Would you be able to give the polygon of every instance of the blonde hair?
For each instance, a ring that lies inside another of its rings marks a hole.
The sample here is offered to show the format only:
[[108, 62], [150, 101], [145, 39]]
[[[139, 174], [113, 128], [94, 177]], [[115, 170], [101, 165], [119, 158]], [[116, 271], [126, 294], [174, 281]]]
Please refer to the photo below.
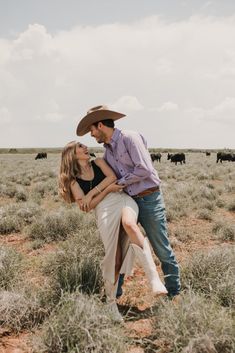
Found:
[[71, 191], [71, 183], [76, 180], [76, 177], [80, 174], [81, 170], [80, 166], [76, 157], [76, 147], [77, 143], [76, 141], [72, 141], [67, 144], [64, 148], [62, 152], [59, 179], [59, 195], [63, 197], [63, 199], [68, 203], [76, 202]]

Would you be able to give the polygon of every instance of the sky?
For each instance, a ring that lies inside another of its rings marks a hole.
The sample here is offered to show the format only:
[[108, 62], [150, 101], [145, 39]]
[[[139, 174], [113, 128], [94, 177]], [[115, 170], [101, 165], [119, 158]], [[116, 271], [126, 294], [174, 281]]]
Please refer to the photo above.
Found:
[[126, 117], [115, 122], [117, 128], [138, 131], [144, 135], [148, 142], [148, 147], [163, 148], [199, 148], [208, 149], [235, 148], [235, 0], [229, 0], [98, 0], [0, 0], [0, 148], [62, 147], [69, 141], [78, 140], [90, 146], [99, 146], [89, 134], [81, 138], [76, 137], [76, 128], [79, 121], [91, 107], [104, 104], [111, 109], [124, 113]]

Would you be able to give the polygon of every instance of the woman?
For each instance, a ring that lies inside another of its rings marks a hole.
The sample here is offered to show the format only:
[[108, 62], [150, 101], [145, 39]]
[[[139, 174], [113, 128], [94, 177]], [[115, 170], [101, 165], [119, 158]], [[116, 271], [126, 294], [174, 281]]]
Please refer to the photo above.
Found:
[[116, 177], [113, 171], [102, 158], [98, 158], [91, 162], [87, 147], [80, 143], [74, 141], [67, 144], [62, 152], [59, 183], [60, 193], [66, 202], [76, 202], [81, 210], [87, 212], [94, 209], [98, 227], [105, 250], [105, 256], [102, 262], [102, 271], [104, 279], [107, 299], [113, 314], [114, 319], [119, 322], [123, 320], [118, 310], [116, 303], [116, 293], [119, 273], [131, 274], [135, 255], [143, 267], [148, 278], [151, 289], [157, 295], [163, 295], [168, 293], [161, 281], [158, 274], [153, 260], [148, 242], [141, 232], [137, 224], [138, 212], [138, 206], [132, 198], [122, 191], [122, 186], [115, 184]]

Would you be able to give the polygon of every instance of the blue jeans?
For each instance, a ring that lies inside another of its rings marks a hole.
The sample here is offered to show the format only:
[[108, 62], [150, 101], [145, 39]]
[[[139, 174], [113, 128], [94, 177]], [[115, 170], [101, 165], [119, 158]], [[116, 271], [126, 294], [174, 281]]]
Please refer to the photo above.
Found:
[[134, 197], [134, 199], [138, 205], [139, 209], [139, 218], [138, 220], [144, 229], [149, 240], [153, 248], [154, 252], [159, 259], [161, 263], [161, 267], [164, 274], [165, 284], [168, 291], [168, 296], [174, 296], [179, 293], [180, 289], [179, 267], [177, 262], [173, 251], [170, 244], [167, 232], [167, 225], [165, 211], [165, 207], [163, 199], [160, 191], [158, 191], [146, 196], [140, 197]]

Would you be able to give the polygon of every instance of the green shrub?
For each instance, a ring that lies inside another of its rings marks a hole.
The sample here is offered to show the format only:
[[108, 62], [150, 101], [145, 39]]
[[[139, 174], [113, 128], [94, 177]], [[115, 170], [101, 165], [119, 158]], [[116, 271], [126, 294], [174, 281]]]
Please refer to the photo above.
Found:
[[31, 239], [40, 239], [46, 242], [57, 240], [64, 240], [69, 236], [75, 233], [80, 229], [89, 228], [89, 223], [90, 217], [85, 215], [77, 208], [71, 208], [67, 209], [63, 208], [51, 213], [44, 215], [40, 218], [34, 221], [32, 225], [28, 228], [27, 233]]
[[11, 248], [4, 246], [0, 246], [0, 289], [10, 289], [13, 285], [15, 282], [19, 280], [19, 276], [22, 268], [21, 259], [22, 261], [22, 256], [14, 250]]
[[22, 230], [23, 226], [32, 223], [35, 218], [41, 213], [40, 208], [35, 203], [29, 202], [24, 202], [26, 203], [22, 203], [12, 204], [8, 206], [0, 208], [0, 234], [8, 234], [12, 232], [18, 232]]
[[213, 218], [212, 212], [210, 210], [206, 209], [201, 209], [198, 213], [198, 218], [201, 219], [211, 221]]
[[234, 271], [235, 267], [235, 263], [234, 248], [224, 247], [225, 248], [211, 250], [210, 253], [201, 252], [193, 254], [182, 266], [182, 271], [181, 276], [183, 288], [191, 288], [194, 292], [202, 293], [207, 297], [211, 298], [224, 306], [231, 306], [235, 301], [235, 295], [234, 291], [235, 281]]
[[216, 233], [217, 238], [224, 241], [234, 241], [235, 239], [235, 226], [232, 224], [228, 224], [227, 222], [223, 221], [217, 221], [213, 227], [212, 230], [215, 235]]
[[28, 194], [23, 190], [18, 190], [15, 195], [15, 197], [17, 202], [22, 201], [27, 201], [28, 198]]
[[94, 298], [85, 296], [79, 293], [75, 293], [71, 295], [65, 295], [47, 321], [44, 324], [40, 336], [35, 339], [34, 344], [34, 352], [41, 353], [92, 353], [124, 353], [126, 348], [124, 336], [121, 327], [114, 324], [101, 303]]
[[227, 209], [230, 211], [235, 212], [235, 200], [231, 201], [227, 206]]
[[36, 290], [31, 286], [26, 284], [16, 287], [10, 291], [0, 291], [0, 325], [6, 327], [10, 329], [14, 332], [18, 333], [24, 329], [30, 329], [41, 324], [43, 321], [49, 314], [52, 309], [59, 299], [56, 294], [53, 288], [45, 287]]
[[75, 237], [65, 242], [57, 252], [50, 256], [44, 268], [47, 275], [50, 275], [56, 286], [61, 291], [75, 291], [78, 287], [80, 291], [87, 293], [99, 293], [103, 285], [102, 275], [100, 267], [100, 262], [104, 254], [103, 246], [98, 236], [97, 232], [94, 232], [94, 229], [90, 228], [90, 230], [80, 230]]
[[[155, 308], [155, 312], [156, 318], [154, 324], [156, 334], [152, 339], [157, 338], [154, 342], [156, 346], [154, 352], [160, 352], [179, 353], [183, 352], [198, 353], [206, 352], [215, 353], [217, 352], [230, 353], [234, 352], [235, 346], [232, 313], [227, 309], [220, 306], [211, 300], [207, 300], [203, 297], [192, 293], [186, 293], [182, 295], [180, 302], [176, 306], [174, 303], [162, 302], [159, 306]], [[189, 349], [193, 346], [193, 350]]]

